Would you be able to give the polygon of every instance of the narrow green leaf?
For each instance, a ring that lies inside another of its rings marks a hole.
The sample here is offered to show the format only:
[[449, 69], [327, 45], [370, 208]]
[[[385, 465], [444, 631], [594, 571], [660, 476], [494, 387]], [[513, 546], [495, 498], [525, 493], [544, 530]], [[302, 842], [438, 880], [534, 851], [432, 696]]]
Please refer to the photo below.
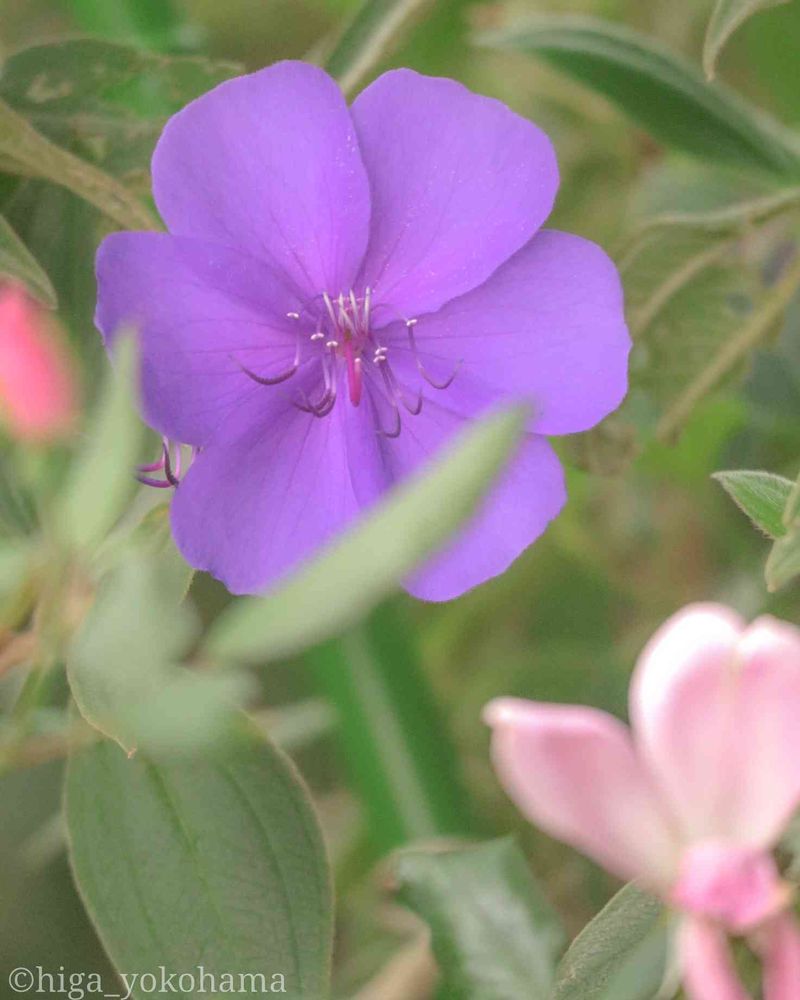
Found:
[[97, 39], [77, 39], [38, 45], [18, 51], [7, 59], [0, 82], [0, 97], [51, 142], [148, 194], [150, 158], [167, 118], [195, 98], [243, 69], [237, 64], [187, 56], [169, 56]]
[[64, 541], [77, 548], [89, 548], [103, 539], [118, 518], [136, 485], [134, 470], [145, 432], [134, 407], [137, 364], [136, 346], [132, 337], [124, 337], [117, 346], [114, 368], [109, 370], [103, 394], [92, 416], [87, 438], [71, 469], [56, 523]]
[[327, 71], [338, 80], [343, 91], [347, 94], [352, 93], [400, 41], [402, 34], [409, 25], [414, 15], [432, 0], [365, 0], [346, 27], [326, 62]]
[[359, 796], [367, 818], [369, 838], [379, 855], [414, 840], [475, 832], [468, 799], [459, 769], [458, 759], [416, 649], [410, 624], [394, 606], [387, 603], [372, 613], [365, 622], [341, 638], [325, 644], [307, 653], [320, 692], [327, 696], [337, 715], [336, 733], [352, 786]]
[[[174, 761], [138, 754], [130, 760], [113, 743], [101, 742], [75, 755], [68, 765], [66, 809], [72, 866], [82, 898], [111, 959], [138, 1000], [151, 993], [141, 976], [176, 972], [169, 994], [190, 1000], [203, 994], [278, 992], [283, 975], [285, 996], [299, 1000], [328, 996], [332, 931], [331, 885], [321, 833], [304, 788], [287, 757], [249, 731], [225, 751]], [[207, 978], [203, 989], [199, 979], [203, 972], [216, 978], [216, 987]], [[194, 975], [194, 983], [177, 979], [180, 973]], [[235, 977], [225, 989], [225, 973]]]
[[783, 177], [800, 175], [800, 146], [794, 135], [729, 89], [710, 85], [693, 65], [651, 39], [622, 26], [589, 18], [553, 15], [533, 18], [480, 36], [478, 41], [493, 48], [517, 50], [543, 57], [558, 68], [606, 96], [661, 142], [711, 162], [764, 171]]
[[532, 875], [522, 852], [509, 837], [472, 847], [442, 851], [412, 849], [398, 854], [394, 869], [400, 899], [430, 924], [434, 952], [442, 971], [444, 994], [453, 1000], [548, 1000], [557, 959], [564, 944], [563, 931]]
[[784, 510], [793, 485], [790, 480], [765, 472], [740, 470], [742, 471], [721, 471], [713, 475], [741, 510], [747, 515], [757, 528], [773, 539], [783, 536], [786, 532], [782, 519]]
[[653, 1000], [663, 983], [669, 950], [670, 927], [667, 913], [659, 901], [644, 893], [632, 883], [618, 893], [575, 939], [560, 963], [552, 1000]]
[[56, 293], [48, 276], [4, 217], [0, 214], [0, 279], [6, 278], [22, 283], [32, 295], [47, 306], [54, 308], [57, 303]]
[[706, 211], [686, 212], [664, 212], [647, 218], [636, 228], [627, 242], [629, 248], [622, 259], [634, 254], [642, 238], [658, 230], [695, 230], [708, 234], [723, 234], [745, 232], [749, 226], [766, 221], [796, 209], [800, 206], [800, 187], [790, 187], [775, 193], [730, 204]]
[[703, 55], [703, 66], [708, 79], [714, 79], [719, 55], [731, 36], [747, 19], [760, 11], [788, 2], [788, 0], [717, 0], [705, 37]]
[[527, 419], [527, 408], [516, 406], [487, 416], [458, 436], [443, 455], [392, 493], [388, 499], [327, 548], [313, 563], [293, 574], [288, 581], [265, 598], [238, 601], [220, 616], [210, 633], [206, 648], [211, 657], [258, 662], [287, 655], [311, 646], [351, 626], [389, 594], [427, 556], [438, 549], [470, 515], [519, 442]]

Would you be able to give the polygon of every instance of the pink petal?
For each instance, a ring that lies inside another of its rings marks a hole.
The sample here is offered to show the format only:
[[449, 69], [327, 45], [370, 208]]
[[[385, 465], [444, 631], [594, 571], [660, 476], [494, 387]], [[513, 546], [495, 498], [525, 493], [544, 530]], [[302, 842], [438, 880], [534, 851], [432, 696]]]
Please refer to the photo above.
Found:
[[557, 164], [551, 143], [543, 132], [498, 101], [474, 94], [455, 81], [422, 76], [406, 68], [385, 73], [357, 97], [351, 108], [373, 196], [370, 240], [361, 280], [375, 289], [375, 301], [384, 305], [384, 323], [401, 315], [407, 319], [432, 310], [478, 285], [531, 238], [550, 213], [558, 185]]
[[711, 922], [687, 917], [682, 923], [679, 934], [679, 951], [685, 990], [689, 1000], [751, 1000], [738, 977], [725, 933]]
[[545, 704], [505, 698], [491, 702], [485, 710], [485, 720], [493, 728], [492, 755], [495, 768], [503, 786], [523, 813], [548, 833], [578, 849], [624, 879], [638, 878], [663, 892], [675, 876], [678, 852], [647, 777], [637, 758], [626, 727], [610, 715], [590, 708]]
[[368, 184], [350, 115], [337, 84], [320, 69], [304, 62], [280, 62], [250, 75], [227, 81], [188, 105], [168, 122], [153, 157], [153, 188], [158, 207], [172, 234], [211, 240], [241, 248], [285, 274], [308, 297], [349, 290], [366, 249], [370, 208]]
[[756, 847], [771, 847], [800, 801], [800, 634], [794, 628], [765, 618], [748, 628], [731, 610], [715, 605], [695, 605], [679, 613], [657, 632], [641, 657], [631, 689], [631, 714], [636, 738], [688, 839], [725, 839]]
[[794, 916], [787, 912], [773, 921], [765, 927], [763, 933], [766, 942], [761, 947], [764, 969], [764, 977], [763, 988], [764, 1000], [800, 1000], [800, 930]]
[[670, 895], [671, 902], [682, 910], [712, 919], [733, 933], [741, 934], [753, 929], [782, 910], [788, 902], [788, 886], [780, 880], [774, 860], [768, 852], [723, 842], [703, 841], [689, 848], [683, 855], [678, 879]]

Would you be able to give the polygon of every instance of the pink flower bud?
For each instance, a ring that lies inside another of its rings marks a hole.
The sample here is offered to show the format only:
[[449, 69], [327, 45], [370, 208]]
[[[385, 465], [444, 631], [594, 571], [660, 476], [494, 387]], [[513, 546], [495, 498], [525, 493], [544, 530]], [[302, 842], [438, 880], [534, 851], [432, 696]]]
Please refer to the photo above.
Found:
[[77, 410], [77, 393], [72, 366], [60, 338], [58, 328], [44, 309], [27, 296], [19, 285], [0, 286], [0, 422], [12, 437], [24, 442], [46, 442], [66, 436], [74, 426]]

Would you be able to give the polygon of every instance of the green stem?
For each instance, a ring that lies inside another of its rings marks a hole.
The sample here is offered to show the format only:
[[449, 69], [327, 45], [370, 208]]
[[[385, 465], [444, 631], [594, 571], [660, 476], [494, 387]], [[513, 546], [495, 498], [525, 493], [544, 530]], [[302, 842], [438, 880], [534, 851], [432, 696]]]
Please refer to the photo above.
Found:
[[433, 696], [409, 639], [409, 628], [393, 606], [384, 606], [354, 631], [307, 654], [320, 689], [334, 705], [339, 718], [339, 738], [347, 769], [366, 810], [371, 840], [381, 854], [415, 839], [476, 833], [467, 797], [458, 772], [457, 758]]

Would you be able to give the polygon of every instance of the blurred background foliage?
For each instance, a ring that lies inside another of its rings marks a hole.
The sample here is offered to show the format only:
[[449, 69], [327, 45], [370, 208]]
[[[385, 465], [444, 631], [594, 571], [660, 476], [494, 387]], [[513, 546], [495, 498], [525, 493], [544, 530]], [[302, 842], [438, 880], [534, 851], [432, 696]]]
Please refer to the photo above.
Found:
[[[624, 716], [627, 680], [638, 651], [659, 622], [689, 600], [722, 599], [749, 616], [768, 611], [797, 621], [797, 589], [767, 595], [761, 571], [768, 547], [709, 476], [722, 468], [765, 468], [795, 479], [800, 448], [800, 302], [675, 426], [664, 420], [691, 375], [711, 359], [791, 255], [798, 220], [791, 213], [710, 236], [687, 227], [637, 237], [644, 219], [662, 213], [702, 212], [774, 194], [774, 183], [667, 150], [604, 98], [545, 63], [515, 52], [474, 45], [472, 39], [534, 12], [591, 14], [641, 30], [698, 64], [712, 3], [693, 0], [513, 0], [507, 3], [438, 0], [390, 60], [429, 73], [454, 76], [476, 90], [497, 96], [550, 132], [558, 152], [563, 181], [552, 225], [591, 237], [613, 253], [624, 271], [630, 324], [637, 337], [632, 394], [620, 412], [587, 437], [558, 443], [569, 470], [570, 501], [557, 523], [504, 576], [445, 606], [424, 605], [400, 596], [382, 607], [350, 643], [348, 667], [340, 669], [343, 645], [330, 644], [260, 671], [252, 708], [257, 719], [300, 765], [320, 812], [339, 890], [335, 978], [339, 995], [349, 995], [371, 979], [389, 956], [415, 939], [419, 924], [394, 899], [381, 860], [389, 850], [413, 839], [447, 835], [490, 836], [517, 830], [538, 877], [571, 933], [595, 913], [614, 887], [604, 874], [523, 824], [506, 801], [490, 771], [480, 707], [498, 693], [591, 704]], [[121, 41], [151, 52], [201, 54], [254, 69], [281, 58], [321, 58], [337, 28], [357, 5], [349, 0], [1, 0], [0, 52], [5, 57], [18, 48], [65, 36], [86, 35]], [[38, 964], [104, 970], [106, 962], [68, 878], [59, 814], [59, 762], [50, 762], [8, 774], [0, 784], [0, 965]], [[0, 209], [40, 262], [54, 284], [90, 405], [105, 359], [92, 323], [94, 300], [93, 254], [108, 222], [77, 196], [44, 181], [0, 176]], [[800, 4], [795, 2], [762, 13], [745, 24], [723, 53], [719, 76], [786, 124], [800, 124], [800, 75], [797, 71]], [[142, 195], [148, 190], [133, 128], [110, 150], [96, 149], [105, 167]], [[198, 576], [191, 592], [204, 623], [212, 622], [229, 599], [220, 586]], [[701, 255], [705, 263], [661, 302], [664, 281]], [[420, 782], [431, 811], [420, 817], [412, 799]], [[140, 100], [162, 101], [169, 114], [170, 94], [140, 92]], [[411, 803], [396, 789], [412, 778]], [[124, 108], [137, 112], [128, 80]], [[392, 767], [398, 768], [394, 793], [385, 784]], [[49, 703], [61, 704], [65, 691], [55, 689]], [[194, 80], [198, 94], [214, 81]]]

